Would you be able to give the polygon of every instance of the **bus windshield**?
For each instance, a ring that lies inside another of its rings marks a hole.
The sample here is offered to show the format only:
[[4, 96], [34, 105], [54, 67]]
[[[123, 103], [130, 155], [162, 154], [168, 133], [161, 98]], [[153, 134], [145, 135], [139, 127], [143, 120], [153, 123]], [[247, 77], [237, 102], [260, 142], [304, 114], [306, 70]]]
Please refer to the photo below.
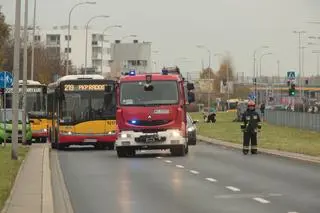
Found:
[[154, 87], [152, 91], [145, 91], [144, 88], [145, 82], [136, 81], [134, 82], [122, 82], [120, 89], [120, 104], [128, 106], [145, 106], [158, 104], [165, 105], [177, 104], [179, 95], [178, 89], [178, 85], [176, 81], [154, 81], [150, 84]]
[[64, 96], [61, 102], [60, 119], [60, 123], [76, 123], [93, 120], [115, 119], [116, 109], [115, 96], [112, 92], [107, 94], [103, 91], [79, 91], [77, 92], [64, 92]]

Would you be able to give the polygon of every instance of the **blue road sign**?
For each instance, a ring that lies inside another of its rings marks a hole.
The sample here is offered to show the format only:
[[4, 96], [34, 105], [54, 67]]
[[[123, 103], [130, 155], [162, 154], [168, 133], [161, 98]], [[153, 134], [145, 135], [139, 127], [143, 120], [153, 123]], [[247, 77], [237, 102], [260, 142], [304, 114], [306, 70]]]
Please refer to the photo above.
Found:
[[12, 88], [13, 86], [13, 77], [11, 73], [6, 71], [2, 71], [1, 73], [0, 71], [0, 88]]
[[290, 71], [287, 72], [287, 78], [291, 80], [294, 80], [295, 78], [295, 71], [290, 70]]

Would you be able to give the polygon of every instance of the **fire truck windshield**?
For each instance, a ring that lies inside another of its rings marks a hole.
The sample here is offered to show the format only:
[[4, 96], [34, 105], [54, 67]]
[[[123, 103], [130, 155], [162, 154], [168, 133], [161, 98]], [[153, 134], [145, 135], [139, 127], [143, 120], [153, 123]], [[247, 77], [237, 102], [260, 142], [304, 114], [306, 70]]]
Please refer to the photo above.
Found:
[[158, 104], [165, 105], [177, 104], [179, 95], [178, 90], [178, 85], [176, 81], [152, 81], [153, 91], [145, 91], [144, 88], [145, 82], [136, 81], [134, 82], [122, 82], [120, 86], [120, 104], [128, 106], [145, 106]]

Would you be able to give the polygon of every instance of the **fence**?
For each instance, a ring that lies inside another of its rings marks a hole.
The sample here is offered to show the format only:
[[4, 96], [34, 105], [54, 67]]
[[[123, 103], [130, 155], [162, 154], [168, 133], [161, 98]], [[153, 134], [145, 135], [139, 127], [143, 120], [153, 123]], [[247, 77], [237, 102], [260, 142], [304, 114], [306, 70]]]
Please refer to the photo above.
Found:
[[265, 113], [265, 118], [268, 122], [268, 123], [276, 125], [292, 127], [297, 128], [314, 131], [320, 131], [320, 114], [299, 112], [282, 111], [272, 110], [266, 110]]

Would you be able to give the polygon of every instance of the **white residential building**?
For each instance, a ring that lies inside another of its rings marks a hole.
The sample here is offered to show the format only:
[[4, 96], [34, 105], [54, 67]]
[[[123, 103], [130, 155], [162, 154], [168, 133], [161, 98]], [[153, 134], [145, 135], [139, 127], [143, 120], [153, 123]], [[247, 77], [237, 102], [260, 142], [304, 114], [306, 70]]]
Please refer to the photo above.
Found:
[[[106, 34], [103, 39], [102, 33], [95, 30], [88, 29], [87, 52], [87, 74], [96, 73], [103, 74], [110, 71], [109, 65], [110, 55], [110, 42], [106, 38]], [[50, 50], [50, 55], [58, 57], [62, 60], [66, 60], [67, 56], [68, 26], [56, 26], [49, 30], [43, 29], [37, 29], [36, 31], [35, 40], [41, 42], [46, 48]], [[70, 32], [69, 59], [69, 63], [72, 63], [72, 69], [69, 69], [74, 73], [78, 73], [82, 71], [85, 66], [85, 55], [86, 33], [85, 28], [81, 27], [73, 26]]]

